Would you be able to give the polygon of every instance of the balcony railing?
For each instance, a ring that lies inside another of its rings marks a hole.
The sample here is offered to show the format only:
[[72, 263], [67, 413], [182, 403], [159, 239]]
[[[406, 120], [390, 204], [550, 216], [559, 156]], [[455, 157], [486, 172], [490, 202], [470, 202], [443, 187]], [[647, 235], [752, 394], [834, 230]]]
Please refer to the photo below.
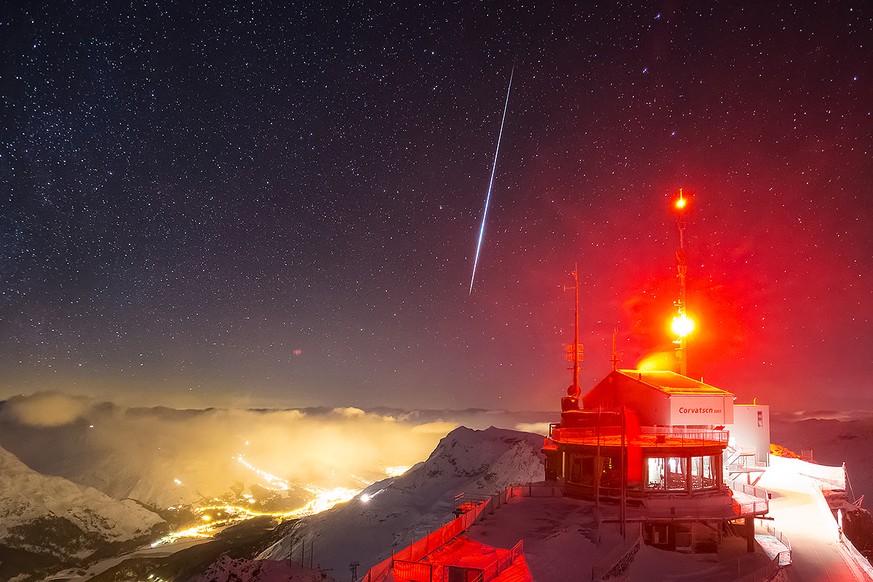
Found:
[[[721, 430], [699, 429], [676, 427], [640, 427], [639, 432], [635, 434], [627, 433], [624, 438], [626, 443], [634, 445], [649, 447], [689, 447], [707, 445], [727, 445], [729, 435], [728, 431]], [[603, 426], [601, 427], [576, 427], [568, 428], [554, 427], [551, 431], [551, 439], [557, 442], [592, 445], [598, 443], [604, 446], [621, 446], [622, 428], [618, 426]]]

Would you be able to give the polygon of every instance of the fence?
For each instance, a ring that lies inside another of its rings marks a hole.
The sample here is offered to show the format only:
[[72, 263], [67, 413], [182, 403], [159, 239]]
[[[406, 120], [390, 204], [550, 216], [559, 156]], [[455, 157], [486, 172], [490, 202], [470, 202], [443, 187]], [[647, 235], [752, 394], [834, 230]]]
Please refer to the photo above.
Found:
[[846, 536], [841, 534], [840, 536], [840, 540], [849, 556], [864, 572], [868, 580], [873, 580], [873, 567], [868, 559], [859, 551], [855, 547], [851, 541]]
[[734, 510], [737, 515], [749, 515], [766, 513], [769, 509], [769, 492], [765, 489], [754, 486], [748, 484], [732, 482], [729, 487], [735, 492], [745, 494], [739, 496], [734, 494], [733, 498]]
[[[465, 531], [477, 521], [483, 512], [497, 508], [516, 497], [545, 497], [562, 496], [560, 488], [550, 485], [528, 483], [530, 484], [511, 486], [490, 497], [472, 496], [461, 493], [453, 497], [457, 506], [475, 500], [473, 508], [421, 539], [374, 566], [361, 578], [359, 582], [383, 582], [395, 567], [407, 579], [416, 579], [439, 582], [448, 575], [448, 568], [438, 567], [420, 562], [424, 557]], [[520, 540], [506, 556], [497, 560], [483, 571], [482, 582], [487, 582], [509, 567], [523, 552], [523, 544]], [[420, 569], [414, 565], [427, 566]]]
[[791, 564], [791, 547], [790, 540], [784, 534], [768, 523], [761, 524], [761, 525], [765, 532], [772, 536], [784, 545], [787, 549], [778, 553], [775, 559], [779, 566], [786, 566]]
[[691, 441], [694, 445], [701, 441], [713, 441], [727, 443], [729, 439], [729, 432], [725, 431], [697, 429], [693, 429], [681, 427], [657, 426], [659, 427], [644, 426], [640, 428], [640, 435], [651, 435], [668, 437], [672, 439], [677, 439], [681, 441]]
[[[360, 580], [364, 582], [380, 582], [386, 578], [395, 563], [417, 563], [424, 557], [450, 540], [459, 535], [473, 524], [479, 516], [490, 504], [490, 499], [478, 505], [473, 509], [451, 521], [442, 527], [398, 552], [389, 558], [371, 568]], [[426, 580], [432, 580], [429, 575]]]
[[[703, 444], [720, 443], [728, 443], [729, 432], [722, 431], [699, 429], [690, 429], [682, 427], [659, 427], [643, 426], [636, 435], [628, 434], [624, 435], [628, 442], [649, 447], [668, 446], [699, 446]], [[605, 445], [609, 443], [615, 445], [615, 440], [621, 437], [621, 427], [613, 426], [603, 426], [598, 428], [594, 427], [551, 428], [550, 437], [552, 441], [576, 442], [593, 445], [598, 442]]]
[[425, 580], [429, 581], [433, 579], [433, 564], [395, 559], [393, 565], [393, 571], [402, 578], [408, 580]]
[[767, 582], [773, 579], [781, 569], [779, 562], [779, 556], [778, 556], [766, 565], [754, 571], [734, 579], [732, 582]]
[[635, 540], [627, 545], [617, 547], [603, 557], [596, 565], [592, 567], [592, 581], [605, 581], [613, 578], [628, 579], [628, 569], [636, 554], [639, 550], [642, 544], [642, 527], [640, 526]]
[[[462, 573], [459, 579], [472, 582], [488, 582], [496, 578], [516, 561], [519, 557], [523, 555], [523, 540], [520, 540], [507, 554], [495, 560], [491, 563], [484, 567], [472, 567], [468, 568], [451, 566], [445, 569], [445, 573], [449, 575], [450, 580], [456, 579], [449, 572], [453, 571]], [[445, 582], [445, 576], [438, 581], [436, 578], [429, 578], [432, 582]]]

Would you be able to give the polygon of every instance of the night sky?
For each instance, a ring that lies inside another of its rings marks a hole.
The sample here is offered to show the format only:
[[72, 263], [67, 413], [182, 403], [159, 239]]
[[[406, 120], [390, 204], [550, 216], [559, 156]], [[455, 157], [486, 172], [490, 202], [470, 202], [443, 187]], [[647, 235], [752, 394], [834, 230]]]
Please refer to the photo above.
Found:
[[[676, 272], [677, 224], [668, 204], [680, 187], [691, 197], [687, 220], [688, 308], [700, 326], [689, 346], [689, 375], [780, 408], [873, 408], [873, 7], [864, 2], [579, 2], [577, 6], [489, 2], [157, 2], [6, 2], [0, 10], [0, 398], [54, 389], [135, 404], [183, 406], [374, 406], [556, 410], [570, 380], [563, 345], [573, 338], [572, 270], [577, 263], [580, 277], [580, 338], [586, 348], [580, 384], [586, 390], [610, 370], [614, 327], [623, 367], [633, 367], [648, 353], [672, 349], [666, 325], [679, 290]], [[469, 293], [473, 259], [510, 72], [514, 78], [475, 285]]]

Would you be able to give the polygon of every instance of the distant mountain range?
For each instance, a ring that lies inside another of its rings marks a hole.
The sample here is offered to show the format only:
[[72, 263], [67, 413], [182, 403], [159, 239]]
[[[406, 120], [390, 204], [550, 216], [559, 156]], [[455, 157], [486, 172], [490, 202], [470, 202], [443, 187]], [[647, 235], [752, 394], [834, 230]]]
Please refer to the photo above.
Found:
[[79, 485], [61, 477], [41, 475], [28, 467], [5, 449], [0, 449], [0, 579], [7, 580], [21, 573], [32, 573], [44, 567], [85, 563], [96, 555], [110, 555], [132, 543], [143, 542], [161, 533], [166, 525], [162, 518], [131, 499], [116, 500], [93, 488]]

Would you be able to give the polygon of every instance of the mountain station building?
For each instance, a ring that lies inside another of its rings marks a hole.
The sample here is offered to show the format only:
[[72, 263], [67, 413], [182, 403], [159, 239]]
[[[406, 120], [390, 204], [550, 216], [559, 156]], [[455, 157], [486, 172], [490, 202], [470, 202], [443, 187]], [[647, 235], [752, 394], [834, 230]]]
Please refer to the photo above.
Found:
[[[754, 517], [768, 513], [767, 494], [753, 487], [752, 478], [763, 471], [769, 451], [769, 421], [767, 407], [750, 406], [735, 415], [734, 394], [671, 371], [614, 370], [582, 397], [572, 386], [562, 401], [561, 422], [553, 425], [543, 450], [546, 456], [546, 478], [557, 481], [565, 495], [602, 502], [620, 503], [622, 523], [641, 522], [644, 541], [652, 546], [684, 551], [709, 551], [716, 547], [727, 522], [742, 525], [752, 548]], [[731, 431], [738, 419], [742, 425]]]

